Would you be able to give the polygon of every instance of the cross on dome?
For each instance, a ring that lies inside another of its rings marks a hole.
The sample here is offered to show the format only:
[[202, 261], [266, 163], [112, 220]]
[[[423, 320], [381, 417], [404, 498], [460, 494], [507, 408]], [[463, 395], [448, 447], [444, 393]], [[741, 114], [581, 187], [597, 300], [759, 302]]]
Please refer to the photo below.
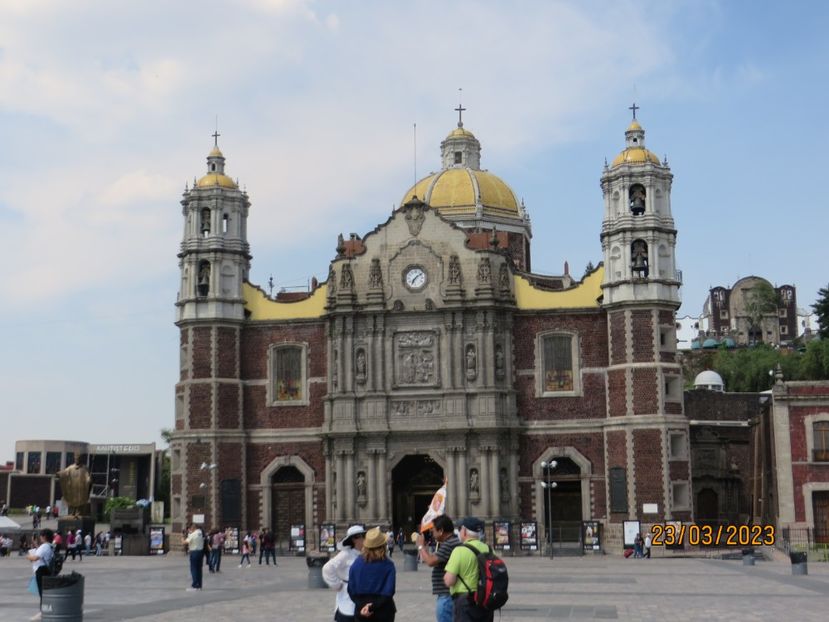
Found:
[[462, 88], [459, 88], [459, 106], [453, 110], [458, 112], [459, 117], [458, 122], [458, 127], [461, 128], [463, 127], [462, 116], [462, 112], [467, 110], [464, 108], [462, 106], [461, 100]]
[[218, 143], [217, 141], [218, 137], [222, 134], [220, 134], [217, 129], [212, 135], [212, 136], [214, 139], [214, 147], [218, 147]]
[[633, 106], [628, 107], [629, 110], [632, 110], [633, 116], [633, 120], [636, 120], [636, 111], [642, 107], [637, 106], [635, 102], [631, 105]]

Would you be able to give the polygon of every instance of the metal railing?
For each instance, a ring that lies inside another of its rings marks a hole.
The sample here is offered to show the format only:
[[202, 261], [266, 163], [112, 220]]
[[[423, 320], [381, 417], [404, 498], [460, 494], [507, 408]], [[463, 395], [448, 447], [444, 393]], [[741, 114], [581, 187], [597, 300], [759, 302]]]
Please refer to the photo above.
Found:
[[829, 562], [829, 529], [823, 528], [783, 528], [778, 535], [777, 546], [787, 554], [794, 552], [806, 552], [810, 561], [820, 561]]

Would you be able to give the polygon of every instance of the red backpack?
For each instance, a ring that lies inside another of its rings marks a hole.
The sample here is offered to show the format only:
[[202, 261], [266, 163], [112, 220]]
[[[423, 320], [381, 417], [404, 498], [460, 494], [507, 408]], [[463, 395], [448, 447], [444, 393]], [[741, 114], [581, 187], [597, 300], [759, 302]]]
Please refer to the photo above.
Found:
[[508, 574], [506, 566], [503, 560], [495, 555], [490, 547], [486, 552], [481, 552], [465, 542], [464, 546], [474, 553], [478, 564], [478, 578], [477, 589], [473, 592], [460, 576], [458, 577], [470, 593], [474, 604], [488, 611], [494, 611], [504, 606], [508, 599]]

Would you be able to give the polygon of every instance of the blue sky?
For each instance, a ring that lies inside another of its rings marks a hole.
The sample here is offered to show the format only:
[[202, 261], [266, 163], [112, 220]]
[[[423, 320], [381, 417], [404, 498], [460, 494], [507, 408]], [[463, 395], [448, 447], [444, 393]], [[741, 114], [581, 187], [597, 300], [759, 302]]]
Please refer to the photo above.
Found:
[[173, 390], [178, 368], [174, 304], [178, 283], [177, 252], [182, 230], [179, 200], [185, 182], [203, 173], [217, 114], [228, 172], [247, 188], [253, 204], [249, 219], [253, 281], [264, 285], [272, 273], [278, 286], [304, 285], [313, 276], [324, 278], [340, 232], [364, 233], [385, 219], [412, 180], [412, 122], [418, 124], [417, 163], [421, 176], [439, 167], [439, 142], [454, 125], [458, 86], [464, 88], [465, 124], [483, 143], [482, 165], [504, 178], [525, 201], [534, 223], [533, 268], [559, 274], [566, 259], [575, 275], [600, 258], [602, 199], [598, 183], [603, 163], [621, 150], [631, 102], [637, 100], [648, 147], [668, 159], [675, 176], [672, 203], [678, 231], [677, 261], [684, 274], [682, 314], [700, 314], [709, 285], [729, 285], [747, 273], [798, 286], [798, 305], [806, 309], [827, 281], [827, 199], [822, 187], [829, 133], [829, 11], [823, 2], [468, 2], [354, 3], [289, 0], [143, 2], [0, 0], [0, 246], [5, 268], [0, 274], [0, 319], [6, 328], [0, 359], [0, 459], [13, 459], [14, 439], [47, 437], [102, 442], [149, 442], [173, 422]]

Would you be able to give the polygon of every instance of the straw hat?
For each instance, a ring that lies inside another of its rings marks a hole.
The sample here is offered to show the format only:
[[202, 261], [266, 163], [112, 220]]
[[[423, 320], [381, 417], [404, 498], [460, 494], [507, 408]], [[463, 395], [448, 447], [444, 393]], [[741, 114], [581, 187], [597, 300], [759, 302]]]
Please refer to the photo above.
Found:
[[385, 534], [381, 531], [379, 527], [369, 529], [366, 533], [364, 543], [364, 547], [370, 549], [384, 547], [387, 545], [387, 539]]

